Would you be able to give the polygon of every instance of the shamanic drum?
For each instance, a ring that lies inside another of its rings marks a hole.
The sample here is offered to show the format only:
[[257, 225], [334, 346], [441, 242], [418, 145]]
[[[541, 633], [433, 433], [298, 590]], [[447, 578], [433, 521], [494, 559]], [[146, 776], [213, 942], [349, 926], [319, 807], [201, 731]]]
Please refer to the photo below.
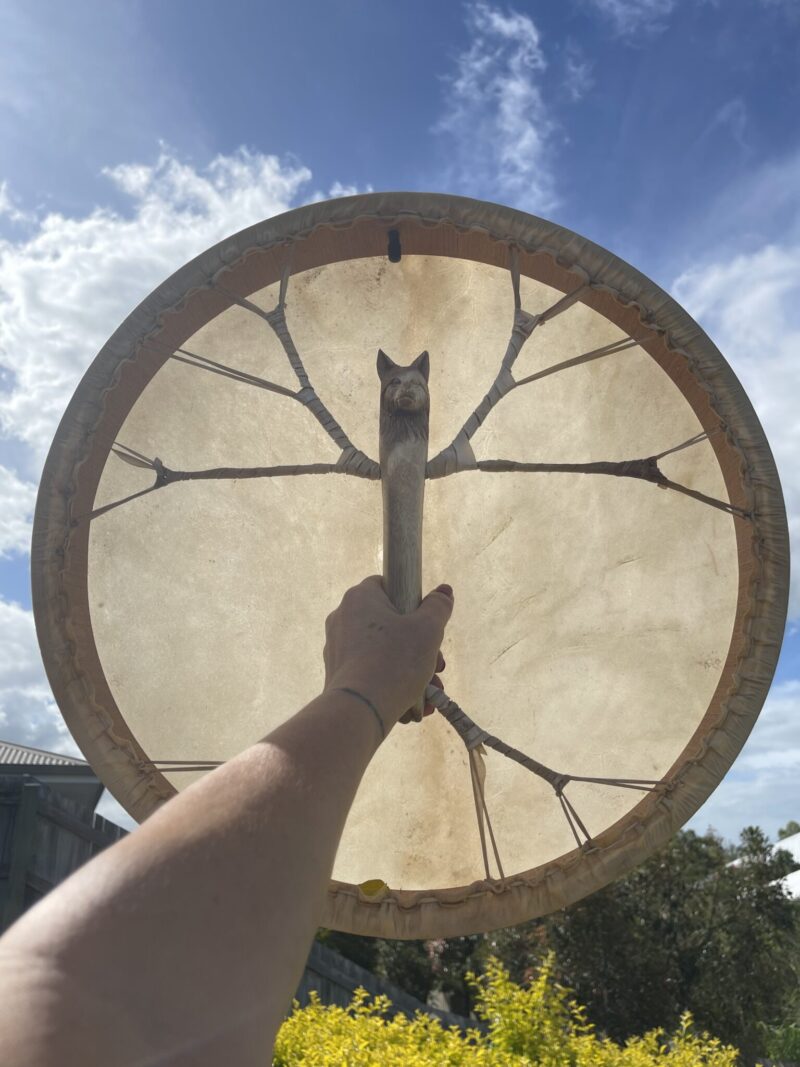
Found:
[[544, 220], [494, 205], [441, 195], [372, 194], [310, 205], [251, 227], [210, 249], [165, 281], [124, 322], [97, 356], [68, 407], [46, 463], [36, 511], [33, 552], [34, 606], [41, 648], [55, 697], [78, 744], [110, 791], [139, 821], [200, 774], [259, 739], [315, 695], [322, 685], [323, 620], [349, 585], [383, 568], [377, 351], [403, 367], [428, 351], [430, 420], [425, 483], [423, 588], [448, 580], [456, 590], [455, 612], [446, 636], [446, 697], [433, 695], [441, 713], [393, 730], [367, 771], [340, 843], [324, 923], [343, 930], [399, 938], [451, 936], [514, 924], [570, 904], [634, 866], [685, 822], [716, 787], [743, 744], [764, 701], [778, 656], [786, 610], [789, 543], [780, 486], [768, 444], [745, 393], [718, 351], [690, 317], [653, 283], [600, 247]]

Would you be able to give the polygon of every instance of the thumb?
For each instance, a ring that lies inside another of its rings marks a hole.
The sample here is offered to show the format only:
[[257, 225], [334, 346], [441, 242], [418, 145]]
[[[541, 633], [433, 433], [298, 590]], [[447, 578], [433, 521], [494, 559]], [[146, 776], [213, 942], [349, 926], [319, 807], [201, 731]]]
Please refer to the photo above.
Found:
[[423, 599], [417, 610], [425, 613], [434, 618], [443, 629], [451, 616], [454, 604], [453, 591], [449, 585], [443, 584], [438, 586]]

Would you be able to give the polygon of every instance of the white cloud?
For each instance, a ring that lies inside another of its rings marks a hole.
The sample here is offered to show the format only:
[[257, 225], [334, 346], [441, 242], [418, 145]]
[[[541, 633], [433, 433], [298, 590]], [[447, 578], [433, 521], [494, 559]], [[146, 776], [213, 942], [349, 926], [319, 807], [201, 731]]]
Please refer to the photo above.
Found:
[[0, 241], [0, 362], [12, 384], [0, 393], [0, 429], [27, 444], [32, 452], [31, 472], [37, 472], [65, 405], [83, 373], [106, 338], [149, 291], [181, 264], [232, 232], [287, 209], [311, 174], [304, 166], [242, 149], [232, 155], [216, 157], [205, 169], [195, 169], [164, 151], [154, 165], [121, 165], [105, 171], [112, 183], [129, 198], [131, 211], [125, 215], [101, 208], [80, 219], [53, 213], [42, 218], [31, 235], [20, 241]]
[[623, 37], [631, 37], [635, 35], [649, 36], [662, 30], [665, 25], [665, 21], [675, 8], [677, 0], [586, 0], [590, 5], [612, 22], [615, 33]]
[[592, 75], [592, 65], [587, 61], [581, 48], [573, 41], [568, 41], [565, 50], [564, 61], [565, 75], [564, 79], [567, 92], [572, 101], [576, 102], [584, 97], [594, 84], [594, 79]]
[[[616, 34], [633, 42], [633, 38], [647, 39], [659, 33], [665, 29], [669, 17], [680, 4], [680, 0], [583, 0], [584, 3], [593, 8], [610, 21]], [[800, 18], [800, 8], [795, 0], [752, 0], [752, 7], [779, 12], [793, 20]], [[724, 10], [724, 4], [719, 0], [703, 0], [710, 6]], [[690, 3], [685, 3], [681, 6], [689, 7]]]
[[52, 695], [42, 667], [34, 626], [32, 613], [15, 604], [0, 598], [0, 632], [3, 636], [0, 645], [0, 735], [3, 739], [72, 755], [80, 754], [65, 725]]
[[31, 532], [31, 520], [36, 498], [36, 487], [31, 483], [22, 481], [10, 470], [0, 464], [0, 557], [15, 553], [23, 553], [29, 551]]
[[354, 184], [345, 184], [335, 181], [327, 193], [328, 198], [337, 198], [353, 196], [362, 193], [371, 193], [373, 188], [369, 183], [366, 187], [361, 188]]
[[[699, 266], [684, 272], [671, 286], [676, 298], [701, 323], [729, 361], [753, 403], [766, 432], [779, 469], [788, 511], [793, 550], [797, 559], [800, 544], [800, 386], [800, 240], [788, 240], [782, 244], [769, 244], [754, 252]], [[790, 610], [792, 617], [800, 616], [800, 585], [794, 580]]]
[[15, 223], [22, 222], [27, 222], [31, 220], [31, 216], [20, 209], [15, 202], [12, 196], [6, 181], [0, 182], [0, 217], [5, 216]]
[[701, 833], [710, 825], [728, 839], [735, 840], [744, 825], [759, 825], [774, 837], [779, 827], [791, 819], [800, 819], [800, 800], [796, 785], [800, 777], [800, 748], [797, 725], [800, 715], [800, 680], [790, 680], [774, 687], [768, 698], [760, 717], [734, 768], [690, 823], [691, 827]]
[[506, 13], [481, 0], [467, 6], [467, 24], [472, 42], [456, 59], [456, 74], [448, 77], [444, 113], [434, 130], [447, 136], [453, 149], [446, 179], [449, 188], [468, 195], [506, 201], [532, 212], [547, 212], [557, 204], [551, 167], [552, 137], [556, 126], [542, 97], [541, 80], [546, 64], [537, 27], [529, 16], [510, 10]]
[[[793, 552], [800, 552], [800, 359], [800, 200], [798, 193], [800, 154], [768, 163], [728, 187], [698, 221], [693, 241], [687, 243], [688, 251], [698, 262], [679, 276], [670, 288], [720, 348], [749, 395], [765, 429], [778, 466], [787, 507]], [[773, 836], [790, 819], [800, 819], [797, 783], [800, 778], [800, 680], [794, 678], [775, 686], [750, 737], [733, 769], [690, 824], [701, 832], [711, 824], [729, 839], [735, 839], [743, 825], [759, 824]], [[800, 618], [800, 584], [795, 576], [790, 596], [790, 618]], [[716, 248], [713, 258], [703, 258], [696, 249]], [[789, 635], [797, 632], [790, 624]]]
[[754, 170], [748, 170], [727, 186], [713, 202], [702, 206], [702, 214], [691, 216], [692, 250], [705, 247], [724, 248], [725, 253], [754, 252], [769, 243], [800, 243], [800, 151], [795, 150], [789, 154], [765, 161]]
[[[18, 470], [0, 465], [0, 553], [27, 551], [35, 489], [33, 483], [61, 415], [77, 383], [103, 342], [149, 291], [183, 263], [228, 234], [289, 208], [311, 175], [302, 165], [243, 150], [216, 158], [204, 169], [193, 168], [164, 150], [155, 165], [123, 165], [105, 171], [111, 183], [129, 199], [127, 213], [98, 208], [80, 219], [52, 213], [29, 222], [23, 238], [0, 241], [0, 424], [5, 440], [3, 450]], [[41, 665], [31, 613], [0, 599], [0, 737], [58, 751], [77, 752], [53, 700]], [[0, 208], [17, 211], [3, 187]], [[356, 191], [337, 186], [332, 195]]]
[[719, 129], [726, 130], [742, 150], [748, 151], [749, 147], [747, 140], [748, 114], [746, 106], [741, 97], [736, 97], [727, 101], [719, 107], [709, 123], [698, 139], [698, 142], [706, 139]]
[[[52, 696], [41, 662], [32, 613], [0, 597], [0, 725], [0, 739], [80, 758], [84, 758], [71, 736]], [[102, 816], [128, 829], [133, 829], [136, 823], [106, 790], [97, 809]]]

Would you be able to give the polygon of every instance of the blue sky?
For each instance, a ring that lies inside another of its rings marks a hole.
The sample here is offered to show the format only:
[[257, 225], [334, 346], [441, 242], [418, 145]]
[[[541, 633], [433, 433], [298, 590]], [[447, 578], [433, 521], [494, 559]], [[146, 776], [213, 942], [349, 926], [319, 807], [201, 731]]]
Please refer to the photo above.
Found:
[[[571, 227], [623, 256], [678, 297], [721, 346], [758, 408], [779, 463], [796, 541], [800, 510], [800, 7], [796, 0], [541, 0], [509, 4], [367, 0], [294, 3], [127, 0], [0, 0], [0, 633], [0, 736], [46, 747], [70, 747], [41, 672], [30, 615], [27, 544], [36, 481], [59, 416], [94, 352], [133, 306], [180, 263], [234, 230], [312, 198], [371, 188], [448, 191], [508, 203]], [[795, 591], [789, 634], [773, 692], [743, 756], [692, 825], [734, 837], [746, 822], [758, 822], [770, 832], [800, 813], [796, 782], [800, 776], [800, 598]]]

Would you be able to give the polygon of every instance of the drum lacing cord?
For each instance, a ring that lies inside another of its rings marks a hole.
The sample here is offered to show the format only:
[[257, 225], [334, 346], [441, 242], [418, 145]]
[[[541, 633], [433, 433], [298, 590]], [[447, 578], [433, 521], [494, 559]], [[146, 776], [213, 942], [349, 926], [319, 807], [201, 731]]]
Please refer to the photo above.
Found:
[[[484, 781], [485, 773], [482, 758], [485, 747], [491, 748], [522, 766], [551, 785], [558, 799], [565, 818], [578, 847], [586, 851], [593, 847], [591, 835], [574, 806], [564, 791], [569, 782], [583, 782], [648, 792], [663, 791], [667, 786], [665, 782], [653, 779], [613, 778], [573, 775], [556, 771], [524, 754], [478, 726], [442, 689], [428, 685], [424, 699], [438, 710], [463, 740], [470, 756], [470, 763], [484, 862], [488, 878], [490, 878], [483, 820], [485, 816], [501, 879], [504, 877], [485, 801]], [[476, 767], [473, 753], [480, 762]]]

